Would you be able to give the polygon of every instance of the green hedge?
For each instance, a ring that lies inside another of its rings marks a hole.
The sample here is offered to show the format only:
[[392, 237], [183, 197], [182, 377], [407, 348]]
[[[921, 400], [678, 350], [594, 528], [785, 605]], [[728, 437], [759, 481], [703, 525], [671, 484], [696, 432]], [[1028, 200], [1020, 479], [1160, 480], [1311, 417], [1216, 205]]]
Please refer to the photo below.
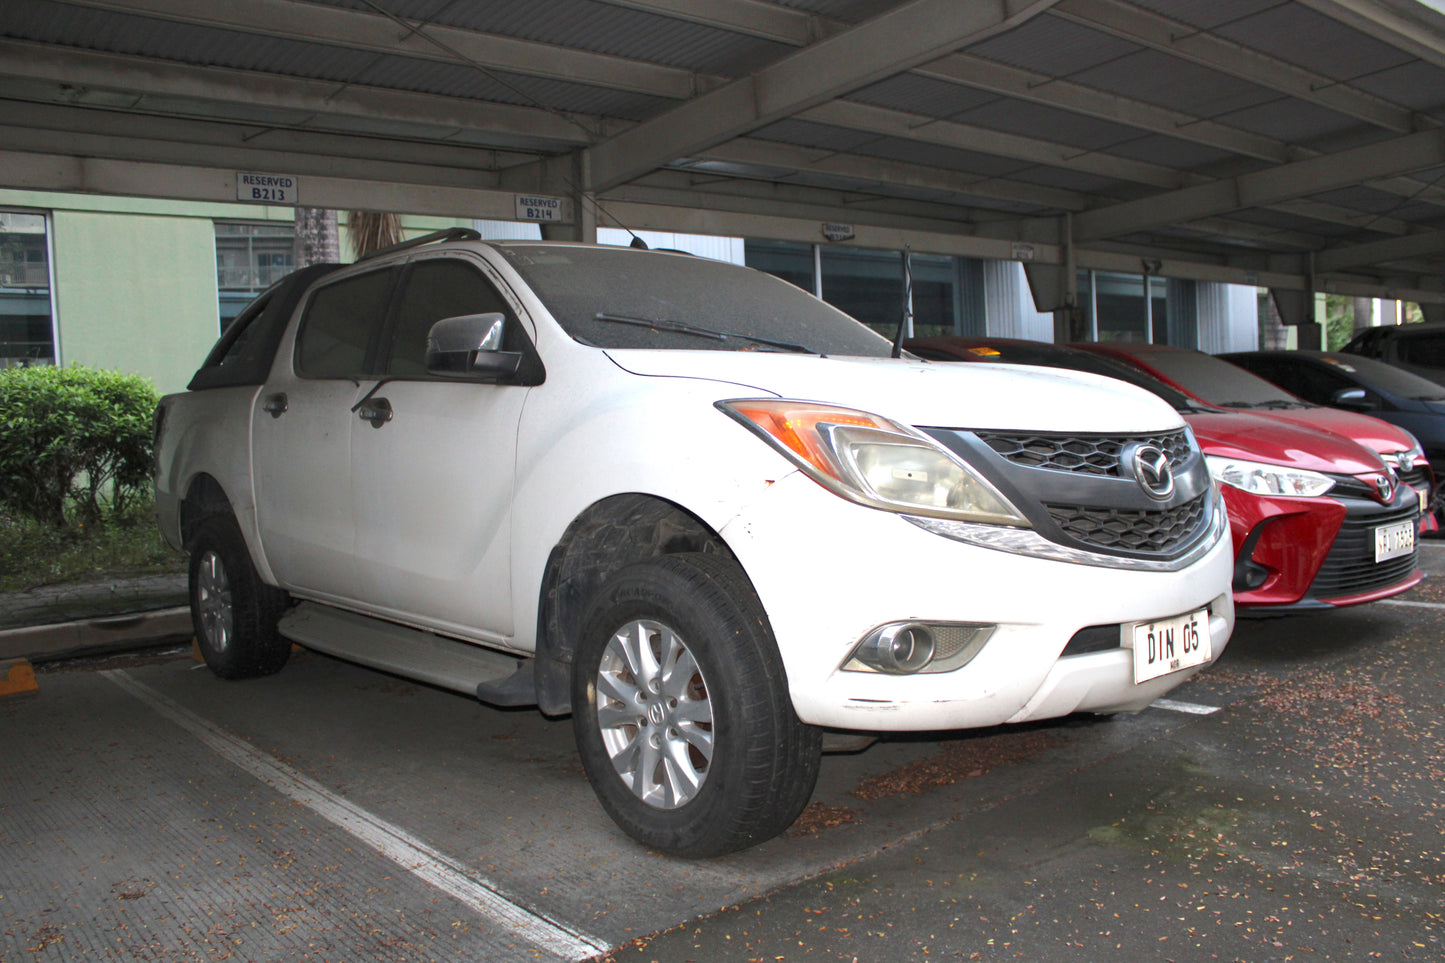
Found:
[[0, 508], [54, 527], [99, 519], [104, 502], [123, 512], [127, 501], [150, 485], [153, 416], [159, 398], [151, 384], [137, 376], [73, 365], [68, 367], [40, 366], [0, 370]]

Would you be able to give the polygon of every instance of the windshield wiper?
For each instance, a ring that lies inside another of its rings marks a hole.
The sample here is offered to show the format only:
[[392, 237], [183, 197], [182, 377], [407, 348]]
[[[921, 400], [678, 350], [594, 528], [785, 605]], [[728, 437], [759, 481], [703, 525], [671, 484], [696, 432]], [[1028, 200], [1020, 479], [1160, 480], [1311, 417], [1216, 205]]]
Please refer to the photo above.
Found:
[[651, 319], [599, 312], [593, 316], [595, 320], [641, 327], [684, 334], [721, 341], [740, 340], [793, 352], [813, 354], [818, 353], [801, 344], [741, 333], [722, 332], [677, 321], [661, 319]]

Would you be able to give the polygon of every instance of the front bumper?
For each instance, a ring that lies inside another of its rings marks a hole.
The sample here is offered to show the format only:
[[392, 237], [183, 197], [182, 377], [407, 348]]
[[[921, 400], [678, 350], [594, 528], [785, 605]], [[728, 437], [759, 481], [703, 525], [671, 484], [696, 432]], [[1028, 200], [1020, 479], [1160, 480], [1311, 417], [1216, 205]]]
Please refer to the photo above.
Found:
[[[1132, 649], [1122, 647], [1064, 656], [1065, 645], [1083, 628], [1161, 619], [1208, 607], [1213, 652], [1216, 659], [1232, 633], [1234, 614], [1229, 589], [1233, 557], [1228, 538], [1222, 538], [1193, 563], [1177, 571], [1134, 571], [1031, 557], [964, 544], [921, 529], [898, 515], [853, 505], [797, 473], [782, 478], [721, 531], [750, 577], [768, 614], [786, 668], [795, 709], [805, 723], [856, 730], [905, 731], [969, 728], [1061, 716], [1076, 711], [1109, 712], [1141, 709], [1199, 670], [1184, 670], [1138, 685], [1133, 682]], [[855, 644], [876, 626], [901, 619], [990, 623], [998, 628], [973, 661], [951, 672], [902, 676], [840, 670]]]
[[1223, 487], [1236, 552], [1235, 601], [1240, 608], [1269, 614], [1334, 608], [1387, 598], [1413, 587], [1422, 577], [1413, 554], [1381, 562], [1374, 561], [1373, 532], [1379, 526], [1421, 519], [1414, 495], [1403, 491], [1387, 506], [1365, 498], [1328, 495], [1312, 498], [1259, 496], [1227, 486]]

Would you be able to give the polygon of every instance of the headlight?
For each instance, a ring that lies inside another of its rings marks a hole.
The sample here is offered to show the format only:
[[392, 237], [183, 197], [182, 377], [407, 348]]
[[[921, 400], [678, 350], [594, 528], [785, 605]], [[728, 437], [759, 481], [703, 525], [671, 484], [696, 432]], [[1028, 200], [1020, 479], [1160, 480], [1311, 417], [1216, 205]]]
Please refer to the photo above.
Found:
[[1029, 521], [991, 484], [926, 435], [867, 412], [801, 401], [762, 399], [717, 402], [717, 407], [743, 424], [829, 490], [852, 501], [875, 508], [914, 515], [1027, 527]]
[[1321, 473], [1250, 461], [1207, 455], [1206, 461], [1212, 477], [1218, 482], [1258, 495], [1309, 497], [1322, 495], [1333, 487], [1334, 481]]

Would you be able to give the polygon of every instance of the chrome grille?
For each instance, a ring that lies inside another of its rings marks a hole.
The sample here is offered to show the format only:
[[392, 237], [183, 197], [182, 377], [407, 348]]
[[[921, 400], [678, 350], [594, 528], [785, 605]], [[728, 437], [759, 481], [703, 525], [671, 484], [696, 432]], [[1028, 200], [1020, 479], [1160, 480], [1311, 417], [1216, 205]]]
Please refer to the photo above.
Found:
[[1401, 482], [1418, 488], [1428, 488], [1431, 483], [1429, 471], [1425, 466], [1409, 466], [1398, 471], [1398, 476]]
[[1155, 445], [1166, 453], [1172, 468], [1177, 470], [1188, 457], [1192, 449], [1187, 433], [1182, 431], [1146, 436], [1071, 435], [1046, 433], [1009, 433], [978, 431], [975, 435], [1011, 463], [1026, 467], [1112, 477], [1124, 477], [1120, 464], [1120, 451], [1130, 442]]
[[1117, 551], [1167, 553], [1179, 547], [1197, 531], [1207, 503], [1207, 494], [1203, 494], [1173, 509], [1149, 510], [1131, 510], [1050, 504], [1045, 506], [1056, 524], [1074, 539], [1095, 547]]

